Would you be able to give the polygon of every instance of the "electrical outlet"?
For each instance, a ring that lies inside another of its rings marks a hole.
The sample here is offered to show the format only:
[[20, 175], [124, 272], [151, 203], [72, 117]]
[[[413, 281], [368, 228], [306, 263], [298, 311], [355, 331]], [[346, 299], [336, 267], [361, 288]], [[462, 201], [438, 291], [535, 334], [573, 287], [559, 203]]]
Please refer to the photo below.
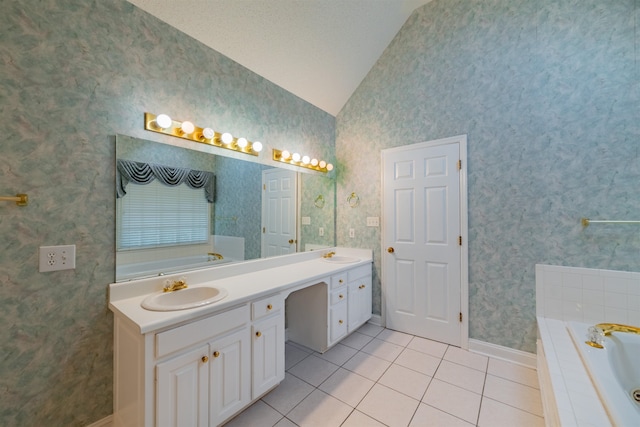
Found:
[[355, 236], [355, 230], [352, 228], [350, 228], [349, 231], [349, 236], [350, 238], [354, 238]]
[[322, 236], [320, 237], [324, 236], [324, 229], [323, 227], [319, 227], [319, 236]]
[[367, 217], [367, 226], [370, 227], [379, 227], [379, 217]]
[[41, 246], [39, 249], [39, 271], [42, 272], [56, 271], [60, 270], [75, 269], [75, 245], [62, 245], [60, 246]]

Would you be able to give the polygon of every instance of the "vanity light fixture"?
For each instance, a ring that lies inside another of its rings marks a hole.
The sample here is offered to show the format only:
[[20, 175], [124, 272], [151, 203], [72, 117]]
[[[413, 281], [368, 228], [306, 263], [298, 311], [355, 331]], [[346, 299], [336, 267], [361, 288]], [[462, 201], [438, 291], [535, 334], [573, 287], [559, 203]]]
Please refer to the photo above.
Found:
[[325, 173], [333, 170], [333, 165], [323, 160], [321, 161], [315, 158], [312, 159], [306, 155], [302, 156], [298, 153], [291, 154], [288, 150], [284, 150], [272, 149], [272, 160], [293, 165], [317, 171]]
[[145, 130], [181, 138], [200, 143], [214, 146], [256, 156], [262, 151], [264, 145], [260, 142], [251, 142], [244, 138], [235, 138], [229, 133], [219, 133], [208, 127], [203, 128], [195, 126], [191, 121], [175, 121], [165, 114], [156, 115], [149, 113], [145, 113]]

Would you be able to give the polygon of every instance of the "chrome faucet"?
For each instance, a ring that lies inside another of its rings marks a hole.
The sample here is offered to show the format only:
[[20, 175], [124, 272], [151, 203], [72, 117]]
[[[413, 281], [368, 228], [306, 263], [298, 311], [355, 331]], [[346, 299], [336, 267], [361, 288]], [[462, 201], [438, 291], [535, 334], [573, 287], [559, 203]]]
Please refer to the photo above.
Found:
[[171, 292], [183, 289], [186, 289], [188, 286], [185, 278], [181, 278], [180, 280], [176, 280], [172, 282], [168, 280], [165, 283], [165, 285], [163, 289], [163, 292]]
[[610, 336], [614, 332], [631, 333], [640, 335], [640, 327], [631, 326], [622, 324], [608, 323], [601, 323], [589, 328], [586, 344], [587, 344], [595, 348], [604, 348], [604, 336]]
[[214, 259], [222, 260], [224, 258], [221, 254], [212, 252], [209, 252], [208, 255], [210, 257], [209, 261], [211, 261], [211, 258], [216, 258]]
[[323, 258], [331, 258], [334, 254], [335, 256], [335, 252], [333, 251], [332, 251], [330, 252], [329, 252], [323, 255]]

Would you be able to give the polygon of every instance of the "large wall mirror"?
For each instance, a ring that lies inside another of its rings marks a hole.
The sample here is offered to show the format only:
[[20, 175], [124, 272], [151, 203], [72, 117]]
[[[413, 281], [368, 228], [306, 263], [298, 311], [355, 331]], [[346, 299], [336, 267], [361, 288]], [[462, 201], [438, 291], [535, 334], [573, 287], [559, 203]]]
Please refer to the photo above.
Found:
[[217, 152], [212, 154], [213, 147], [200, 147], [195, 143], [180, 141], [173, 145], [116, 134], [116, 281], [123, 281], [227, 264], [271, 256], [335, 246], [335, 183], [333, 179], [314, 173], [299, 172], [232, 157]]

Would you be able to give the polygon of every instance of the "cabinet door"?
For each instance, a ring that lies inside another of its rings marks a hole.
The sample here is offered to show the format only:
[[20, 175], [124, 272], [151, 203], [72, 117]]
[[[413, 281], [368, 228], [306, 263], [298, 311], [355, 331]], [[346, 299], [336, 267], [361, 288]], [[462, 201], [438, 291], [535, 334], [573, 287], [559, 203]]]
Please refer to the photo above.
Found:
[[210, 426], [218, 425], [238, 411], [250, 402], [251, 383], [250, 368], [250, 349], [249, 328], [245, 327], [239, 331], [210, 342], [210, 392], [211, 396], [210, 407]]
[[369, 276], [349, 283], [348, 288], [348, 333], [352, 332], [370, 319], [372, 311], [372, 296], [371, 277]]
[[188, 426], [199, 426], [204, 427], [208, 425], [208, 385], [209, 381], [208, 346], [202, 346], [190, 352], [156, 365], [156, 377], [157, 381], [156, 388], [156, 426], [162, 427], [167, 426], [177, 427]]
[[329, 328], [330, 340], [331, 344], [335, 343], [335, 342], [343, 337], [347, 334], [347, 300], [334, 305], [330, 307], [330, 323]]
[[253, 327], [252, 345], [253, 353], [253, 391], [252, 398], [254, 399], [260, 396], [274, 386], [280, 383], [284, 378], [284, 316], [280, 315], [276, 315], [265, 319], [255, 323]]

